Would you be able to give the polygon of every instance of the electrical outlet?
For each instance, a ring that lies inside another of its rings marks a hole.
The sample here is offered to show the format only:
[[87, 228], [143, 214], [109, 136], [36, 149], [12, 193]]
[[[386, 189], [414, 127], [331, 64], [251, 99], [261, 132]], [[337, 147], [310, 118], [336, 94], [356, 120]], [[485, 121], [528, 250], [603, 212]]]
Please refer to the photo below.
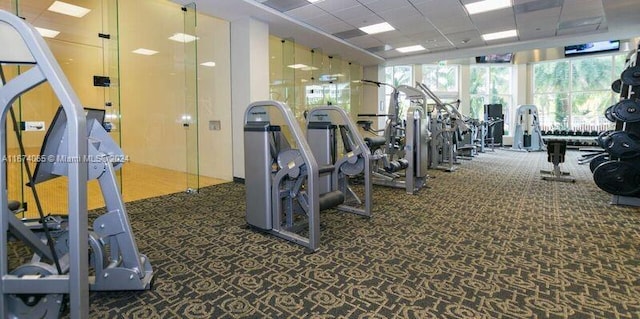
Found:
[[210, 120], [209, 123], [209, 130], [215, 131], [216, 130], [221, 130], [221, 124], [220, 120]]

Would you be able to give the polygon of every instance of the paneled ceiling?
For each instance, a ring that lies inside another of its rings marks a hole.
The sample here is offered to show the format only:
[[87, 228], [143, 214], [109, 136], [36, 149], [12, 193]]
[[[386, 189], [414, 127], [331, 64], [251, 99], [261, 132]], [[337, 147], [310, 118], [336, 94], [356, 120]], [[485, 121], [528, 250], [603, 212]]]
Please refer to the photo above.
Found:
[[[232, 21], [249, 16], [268, 22], [272, 34], [285, 38], [294, 38], [297, 42], [313, 47], [321, 46], [328, 42], [334, 42], [322, 48], [324, 52], [340, 55], [357, 60], [364, 64], [424, 62], [467, 57], [484, 54], [510, 52], [577, 44], [588, 41], [629, 39], [640, 35], [640, 0], [511, 0], [511, 7], [470, 15], [464, 5], [479, 0], [323, 0], [312, 3], [306, 0], [197, 0], [198, 11]], [[393, 31], [369, 35], [359, 30], [361, 27], [385, 21], [394, 27]], [[518, 36], [499, 40], [485, 41], [480, 35], [516, 28]], [[422, 45], [425, 49], [417, 52], [401, 53], [394, 49], [412, 45]]]

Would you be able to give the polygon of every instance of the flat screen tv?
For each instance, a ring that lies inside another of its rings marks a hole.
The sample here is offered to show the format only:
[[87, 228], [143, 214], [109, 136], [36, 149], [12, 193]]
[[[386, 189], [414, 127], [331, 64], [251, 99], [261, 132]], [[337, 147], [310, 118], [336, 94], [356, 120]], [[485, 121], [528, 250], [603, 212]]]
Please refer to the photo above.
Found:
[[587, 54], [593, 54], [602, 52], [613, 51], [618, 51], [620, 48], [620, 40], [614, 40], [612, 41], [607, 41], [591, 42], [577, 45], [565, 46], [564, 51], [565, 57], [572, 56]]
[[511, 63], [513, 58], [514, 53], [505, 53], [503, 54], [491, 54], [483, 56], [477, 56], [476, 59], [476, 63]]

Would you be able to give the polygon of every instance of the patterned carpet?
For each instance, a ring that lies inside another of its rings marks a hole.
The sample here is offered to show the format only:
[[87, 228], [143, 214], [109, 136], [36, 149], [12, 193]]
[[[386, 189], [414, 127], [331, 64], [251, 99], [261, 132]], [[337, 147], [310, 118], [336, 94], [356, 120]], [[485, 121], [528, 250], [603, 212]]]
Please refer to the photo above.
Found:
[[576, 165], [577, 152], [569, 152], [564, 168], [578, 180], [574, 183], [540, 181], [539, 169], [551, 169], [544, 153], [525, 153], [497, 151], [463, 162], [455, 172], [430, 171], [429, 187], [412, 196], [402, 190], [374, 187], [374, 217], [368, 220], [354, 215], [332, 211], [324, 212], [321, 218], [323, 227], [320, 252], [305, 256], [303, 247], [244, 228], [244, 185], [231, 183], [205, 188], [197, 195], [177, 194], [129, 203], [128, 207], [140, 251], [150, 257], [157, 276], [153, 290], [143, 292], [91, 293], [91, 318], [640, 318], [640, 208], [609, 206], [610, 196], [594, 186], [588, 166]]

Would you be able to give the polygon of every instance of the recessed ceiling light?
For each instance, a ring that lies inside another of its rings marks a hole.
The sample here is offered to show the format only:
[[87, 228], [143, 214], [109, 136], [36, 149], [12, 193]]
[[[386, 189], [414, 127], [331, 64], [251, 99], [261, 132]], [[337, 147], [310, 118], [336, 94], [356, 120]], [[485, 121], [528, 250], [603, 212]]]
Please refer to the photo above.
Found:
[[208, 67], [215, 67], [216, 63], [212, 61], [207, 61], [209, 62], [204, 62], [200, 64], [200, 65]]
[[323, 0], [306, 0], [311, 3], [315, 3], [325, 1]]
[[412, 46], [408, 46], [404, 47], [396, 48], [396, 50], [402, 53], [406, 53], [424, 50], [426, 49], [421, 45], [414, 45]]
[[287, 67], [295, 69], [300, 69], [308, 66], [304, 64], [291, 64], [293, 65], [288, 65]]
[[50, 11], [75, 17], [81, 18], [92, 10], [86, 8], [74, 5], [60, 1], [56, 1], [47, 9]]
[[318, 69], [317, 67], [310, 66], [303, 64], [291, 64], [293, 65], [288, 65], [287, 67], [295, 69], [299, 69], [303, 71], [319, 70]]
[[60, 32], [58, 31], [47, 29], [46, 28], [34, 27], [42, 37], [53, 38], [55, 38]]
[[511, 0], [483, 0], [485, 1], [480, 1], [472, 3], [466, 4], [465, 6], [469, 14], [470, 15], [485, 12], [496, 10], [504, 8], [511, 7]]
[[196, 40], [200, 38], [197, 37], [192, 35], [181, 33], [176, 33], [167, 39], [182, 43], [188, 43]]
[[506, 38], [515, 37], [517, 36], [517, 30], [513, 29], [511, 30], [496, 32], [487, 34], [483, 34], [482, 37], [485, 41], [489, 41], [494, 40]]
[[373, 34], [385, 32], [395, 30], [395, 28], [388, 23], [386, 22], [382, 22], [384, 23], [380, 23], [363, 27], [359, 28], [362, 31], [368, 34]]
[[133, 51], [132, 52], [137, 54], [150, 56], [158, 53], [158, 51], [143, 48], [139, 48]]

